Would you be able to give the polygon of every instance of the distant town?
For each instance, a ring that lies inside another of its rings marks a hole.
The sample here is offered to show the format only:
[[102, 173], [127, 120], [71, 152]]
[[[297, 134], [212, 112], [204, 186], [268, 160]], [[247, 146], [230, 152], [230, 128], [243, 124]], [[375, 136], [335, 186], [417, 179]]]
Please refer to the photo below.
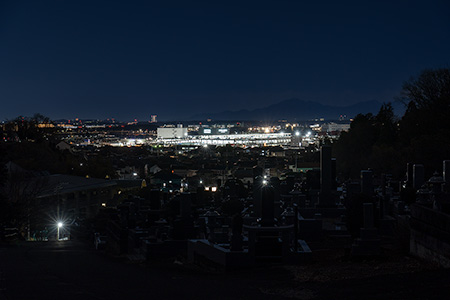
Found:
[[[303, 148], [314, 144], [319, 145], [319, 141], [325, 139], [337, 139], [340, 133], [349, 129], [351, 120], [325, 121], [323, 118], [299, 123], [293, 123], [283, 120], [270, 124], [263, 124], [254, 121], [242, 122], [214, 122], [210, 120], [203, 122], [176, 122], [158, 123], [155, 115], [151, 115], [151, 121], [144, 122], [136, 120], [132, 122], [120, 122], [113, 119], [103, 120], [82, 120], [78, 119], [54, 121], [50, 124], [39, 124], [41, 128], [53, 128], [56, 135], [64, 142], [74, 148], [88, 146], [99, 147], [106, 146], [121, 147], [154, 145], [155, 146], [178, 146], [183, 150], [196, 146], [213, 145], [233, 145], [243, 147], [272, 146], [298, 147]], [[14, 135], [3, 134], [4, 141], [16, 139]], [[12, 125], [5, 125], [9, 122], [3, 122], [3, 132], [7, 132], [7, 127]]]
[[0, 300], [147, 300], [152, 299], [241, 300], [330, 300], [450, 299], [450, 1], [114, 1], [0, 1]]
[[[381, 278], [387, 294], [393, 284], [383, 276], [404, 277], [405, 272], [417, 279], [425, 279], [428, 273], [440, 278], [433, 281], [439, 286], [450, 277], [448, 272], [440, 273], [440, 268], [450, 268], [450, 170], [450, 149], [448, 139], [448, 95], [439, 91], [425, 101], [411, 92], [405, 115], [395, 117], [391, 103], [383, 103], [377, 114], [365, 113], [336, 120], [317, 119], [301, 122], [278, 121], [272, 123], [237, 121], [158, 122], [156, 114], [144, 121], [121, 122], [114, 120], [52, 120], [39, 114], [29, 117], [19, 117], [1, 124], [1, 219], [0, 236], [9, 271], [17, 285], [8, 288], [16, 295], [22, 295], [18, 278], [24, 275], [14, 266], [24, 264], [23, 251], [30, 257], [40, 257], [49, 262], [55, 259], [54, 252], [62, 251], [61, 263], [52, 265], [54, 274], [66, 274], [65, 263], [70, 262], [79, 273], [91, 278], [77, 261], [82, 257], [98, 269], [115, 268], [117, 274], [124, 274], [125, 265], [97, 259], [93, 254], [147, 267], [152, 271], [156, 265], [175, 278], [180, 271], [195, 277], [193, 270], [222, 274], [267, 268], [275, 272], [288, 273], [295, 288], [286, 288], [285, 282], [270, 280], [277, 292], [265, 289], [263, 280], [255, 283], [259, 288], [250, 295], [275, 295], [282, 298], [299, 289], [311, 289], [306, 296], [329, 298], [331, 291], [320, 284], [336, 284], [342, 280], [347, 287], [347, 296], [355, 291], [364, 296], [367, 288], [377, 288], [370, 284], [353, 287], [353, 281], [363, 277]], [[417, 80], [422, 83], [441, 76], [447, 92], [450, 85], [448, 69], [423, 72]], [[413, 82], [403, 88], [405, 93], [424, 85]], [[138, 271], [130, 276], [139, 282]], [[399, 297], [411, 294], [405, 289]], [[429, 290], [418, 290], [422, 297]], [[185, 290], [191, 290], [195, 285], [186, 285]], [[64, 291], [64, 284], [54, 291]], [[79, 276], [73, 279], [83, 285]], [[89, 288], [98, 292], [99, 286]], [[440, 289], [441, 296], [448, 290]]]

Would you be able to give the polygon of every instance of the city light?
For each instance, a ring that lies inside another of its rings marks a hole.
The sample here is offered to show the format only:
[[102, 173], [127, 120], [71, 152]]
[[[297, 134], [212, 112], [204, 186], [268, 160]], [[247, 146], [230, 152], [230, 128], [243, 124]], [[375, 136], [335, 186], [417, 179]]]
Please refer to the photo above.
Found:
[[291, 139], [291, 133], [284, 133], [279, 132], [275, 133], [262, 133], [240, 134], [231, 134], [209, 135], [204, 135], [190, 136], [184, 139], [174, 138], [160, 138], [152, 141], [152, 143], [158, 143], [166, 145], [171, 145], [180, 144], [185, 145], [200, 146], [206, 148], [210, 145], [215, 146], [221, 146], [230, 144], [242, 146], [245, 145], [250, 146], [265, 145], [284, 145], [290, 143]]
[[59, 242], [60, 238], [60, 228], [64, 227], [63, 226], [63, 223], [62, 222], [58, 222], [57, 225], [57, 239]]

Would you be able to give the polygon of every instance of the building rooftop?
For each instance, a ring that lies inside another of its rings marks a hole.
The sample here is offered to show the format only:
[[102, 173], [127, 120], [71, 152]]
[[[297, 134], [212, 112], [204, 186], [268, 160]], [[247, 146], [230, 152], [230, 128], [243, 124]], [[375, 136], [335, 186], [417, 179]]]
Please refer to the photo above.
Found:
[[103, 179], [93, 178], [88, 178], [79, 176], [56, 174], [55, 175], [45, 176], [37, 179], [43, 182], [43, 188], [37, 197], [47, 197], [59, 194], [65, 194], [79, 191], [95, 189], [111, 187], [116, 185], [115, 181]]

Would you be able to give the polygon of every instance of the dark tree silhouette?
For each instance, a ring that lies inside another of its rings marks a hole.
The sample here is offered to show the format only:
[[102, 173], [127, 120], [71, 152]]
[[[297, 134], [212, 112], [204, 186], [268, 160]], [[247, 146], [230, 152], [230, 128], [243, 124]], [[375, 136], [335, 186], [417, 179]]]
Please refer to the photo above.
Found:
[[377, 136], [376, 135], [377, 131], [374, 125], [376, 121], [374, 116], [371, 114], [359, 114], [354, 119], [348, 132], [344, 132], [339, 139], [334, 145], [333, 150], [339, 164], [339, 168], [343, 173], [345, 177], [353, 177], [357, 175], [361, 169], [366, 168], [370, 165], [369, 161], [373, 146], [377, 140]]
[[391, 173], [396, 177], [402, 176], [406, 162], [421, 163], [425, 165], [426, 175], [430, 176], [436, 170], [441, 170], [443, 159], [450, 159], [450, 137], [448, 133], [450, 129], [450, 69], [425, 70], [416, 78], [412, 78], [404, 84], [398, 99], [406, 105], [407, 109], [400, 121], [395, 117], [391, 103], [384, 104], [376, 116], [369, 114], [356, 116], [348, 132], [343, 134], [333, 146], [334, 155], [336, 156], [340, 172], [346, 177], [358, 177], [360, 169], [371, 168], [377, 173]]
[[437, 70], [429, 69], [425, 70], [416, 78], [412, 78], [408, 81], [404, 83], [400, 96], [398, 99], [407, 105], [412, 101], [420, 111], [433, 111], [437, 112], [441, 110], [448, 111], [450, 102], [450, 69], [448, 68], [435, 69]]
[[408, 81], [404, 83], [399, 100], [407, 105], [407, 109], [400, 123], [400, 135], [401, 145], [407, 158], [410, 161], [422, 163], [426, 166], [427, 175], [431, 175], [436, 170], [440, 170], [442, 164], [442, 160], [450, 158], [450, 138], [448, 134], [450, 127], [450, 69], [446, 68], [425, 70], [416, 78], [412, 78]]
[[54, 128], [50, 119], [42, 114], [36, 113], [33, 117], [29, 117], [19, 116], [16, 118], [7, 122], [4, 126], [6, 134], [10, 136], [17, 135], [18, 139], [22, 141], [27, 141], [40, 142], [45, 141], [47, 136], [54, 132]]

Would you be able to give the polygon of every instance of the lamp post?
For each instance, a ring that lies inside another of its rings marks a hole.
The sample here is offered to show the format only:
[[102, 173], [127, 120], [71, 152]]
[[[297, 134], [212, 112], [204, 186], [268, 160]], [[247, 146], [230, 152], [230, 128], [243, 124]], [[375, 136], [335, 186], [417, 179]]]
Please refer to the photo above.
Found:
[[59, 242], [60, 238], [60, 228], [62, 228], [63, 224], [62, 222], [58, 222], [57, 225], [57, 239]]

